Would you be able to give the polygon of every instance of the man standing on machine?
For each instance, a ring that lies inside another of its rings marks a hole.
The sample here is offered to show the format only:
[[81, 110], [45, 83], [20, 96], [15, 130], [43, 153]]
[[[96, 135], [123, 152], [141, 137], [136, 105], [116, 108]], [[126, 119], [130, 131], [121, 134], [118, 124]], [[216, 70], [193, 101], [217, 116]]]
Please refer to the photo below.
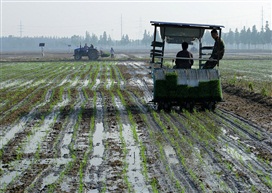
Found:
[[211, 35], [212, 37], [215, 41], [213, 49], [211, 56], [208, 61], [204, 64], [203, 69], [213, 69], [217, 64], [218, 66], [218, 61], [222, 59], [224, 55], [225, 50], [225, 46], [223, 40], [220, 38], [216, 29], [214, 29], [211, 31]]

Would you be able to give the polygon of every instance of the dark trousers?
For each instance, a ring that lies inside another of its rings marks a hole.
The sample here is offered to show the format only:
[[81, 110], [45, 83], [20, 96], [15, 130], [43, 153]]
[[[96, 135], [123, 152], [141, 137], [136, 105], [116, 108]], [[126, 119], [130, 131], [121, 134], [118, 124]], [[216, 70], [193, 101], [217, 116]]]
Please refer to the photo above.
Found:
[[212, 69], [216, 66], [218, 62], [216, 61], [206, 61], [206, 62], [203, 67], [203, 69]]

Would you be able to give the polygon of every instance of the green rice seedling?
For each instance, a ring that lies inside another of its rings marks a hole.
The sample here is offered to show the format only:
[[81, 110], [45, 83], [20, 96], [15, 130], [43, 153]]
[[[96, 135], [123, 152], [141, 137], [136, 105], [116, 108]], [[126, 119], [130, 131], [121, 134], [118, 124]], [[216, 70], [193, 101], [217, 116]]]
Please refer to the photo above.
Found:
[[154, 176], [151, 180], [151, 185], [153, 192], [154, 193], [159, 193], [158, 187], [158, 183], [156, 178]]
[[0, 160], [2, 160], [3, 152], [4, 154], [4, 147], [5, 149], [4, 145], [1, 150], [0, 148]]
[[258, 192], [258, 191], [255, 185], [251, 185], [250, 189], [252, 193], [253, 192]]
[[271, 189], [272, 189], [272, 184], [271, 175], [265, 175], [264, 183]]
[[34, 158], [35, 158], [36, 162], [40, 159], [40, 153], [41, 147], [39, 143], [37, 149], [38, 150], [36, 150]]
[[269, 96], [268, 90], [267, 89], [263, 87], [261, 90], [261, 95], [265, 97]]
[[21, 160], [22, 159], [23, 151], [22, 153], [22, 149], [19, 145], [18, 148], [16, 150], [16, 160]]
[[148, 174], [147, 163], [147, 159], [145, 153], [146, 149], [142, 142], [140, 140], [140, 154], [142, 161], [142, 172], [146, 180], [148, 179]]
[[249, 90], [252, 92], [254, 91], [253, 83], [251, 82], [249, 82], [248, 85]]
[[230, 78], [228, 83], [231, 85], [235, 86], [237, 81], [237, 75], [236, 74], [234, 75], [233, 76], [231, 79]]

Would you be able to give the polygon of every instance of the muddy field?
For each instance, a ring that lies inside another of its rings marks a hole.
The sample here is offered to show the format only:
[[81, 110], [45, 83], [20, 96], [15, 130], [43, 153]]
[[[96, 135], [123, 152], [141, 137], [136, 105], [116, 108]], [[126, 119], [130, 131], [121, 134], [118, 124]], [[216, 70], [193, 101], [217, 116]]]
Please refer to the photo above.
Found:
[[153, 82], [150, 72], [149, 64], [143, 61], [97, 61], [63, 62], [10, 62], [1, 64], [1, 78], [0, 157], [0, 192], [87, 192], [91, 193], [104, 192], [163, 192], [167, 193], [188, 192], [272, 192], [272, 99], [223, 83], [224, 102], [219, 104], [215, 112], [203, 111], [197, 109], [193, 112], [173, 108], [171, 112], [157, 111], [155, 105], [149, 102], [153, 97]]

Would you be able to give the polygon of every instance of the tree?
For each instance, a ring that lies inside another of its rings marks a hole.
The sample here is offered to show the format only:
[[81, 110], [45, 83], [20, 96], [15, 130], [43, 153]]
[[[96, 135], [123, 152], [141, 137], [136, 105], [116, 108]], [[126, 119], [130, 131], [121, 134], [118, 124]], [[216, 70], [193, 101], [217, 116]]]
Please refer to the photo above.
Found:
[[99, 42], [103, 45], [107, 45], [107, 34], [104, 30], [102, 37], [101, 35], [100, 38]]
[[129, 37], [126, 33], [126, 35], [123, 35], [121, 41], [120, 40], [121, 45], [128, 45], [130, 42]]
[[71, 41], [72, 45], [77, 46], [79, 46], [81, 44], [81, 40], [80, 36], [76, 35], [74, 35], [71, 37]]
[[256, 30], [256, 26], [255, 24], [252, 28], [252, 30], [250, 38], [251, 43], [253, 44], [256, 49], [256, 45], [260, 42], [260, 40], [257, 29]]
[[[229, 44], [233, 45], [234, 43], [234, 32], [230, 29], [229, 31], [227, 40]], [[226, 41], [226, 40], [225, 39], [225, 41]]]
[[234, 36], [234, 42], [236, 43], [237, 47], [238, 50], [239, 48], [239, 46], [241, 42], [240, 38], [240, 34], [237, 28], [236, 28]]
[[93, 32], [92, 35], [90, 39], [91, 44], [95, 45], [98, 44], [98, 38]]
[[86, 30], [85, 37], [85, 43], [89, 44], [88, 43], [90, 42], [91, 38], [90, 33], [87, 31]]
[[246, 32], [246, 44], [248, 45], [248, 49], [250, 49], [250, 46], [252, 42], [251, 33], [251, 31], [249, 27]]
[[153, 35], [151, 36], [149, 31], [148, 34], [146, 30], [145, 29], [143, 36], [143, 38], [141, 42], [145, 45], [146, 45], [150, 44], [153, 40]]
[[264, 40], [266, 44], [272, 43], [272, 32], [269, 27], [268, 21], [266, 21], [265, 30], [264, 36]]

